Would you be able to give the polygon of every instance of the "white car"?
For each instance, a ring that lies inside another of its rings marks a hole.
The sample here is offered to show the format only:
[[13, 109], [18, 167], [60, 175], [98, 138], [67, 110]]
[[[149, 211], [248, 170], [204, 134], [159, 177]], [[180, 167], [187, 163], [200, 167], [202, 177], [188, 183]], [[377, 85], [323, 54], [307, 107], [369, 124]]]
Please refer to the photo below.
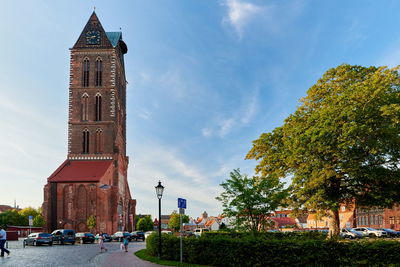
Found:
[[156, 232], [152, 231], [148, 231], [146, 232], [145, 232], [144, 236], [145, 234], [145, 238], [146, 240], [148, 236]]
[[196, 237], [200, 237], [204, 232], [209, 232], [210, 230], [206, 228], [198, 228], [194, 230], [194, 234]]
[[365, 227], [358, 227], [353, 229], [354, 230], [363, 234], [363, 236], [372, 237], [388, 237], [387, 232], [381, 230], [377, 230], [373, 228]]

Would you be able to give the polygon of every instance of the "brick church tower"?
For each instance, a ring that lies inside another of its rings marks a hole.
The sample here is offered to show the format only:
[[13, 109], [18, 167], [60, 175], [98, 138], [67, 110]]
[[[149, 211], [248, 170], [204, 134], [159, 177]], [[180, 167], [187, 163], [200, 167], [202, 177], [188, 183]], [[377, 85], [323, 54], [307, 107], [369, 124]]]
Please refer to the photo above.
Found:
[[68, 135], [68, 153], [67, 158], [61, 165], [47, 180], [44, 190], [43, 214], [47, 222], [47, 231], [64, 228], [79, 231], [88, 231], [87, 218], [92, 215], [96, 217], [96, 232], [102, 231], [111, 234], [120, 230], [133, 230], [134, 224], [136, 201], [131, 198], [127, 177], [127, 171], [129, 159], [126, 155], [126, 84], [124, 62], [124, 56], [127, 52], [127, 47], [123, 40], [121, 32], [105, 32], [94, 11], [71, 51], [70, 64], [69, 108]]

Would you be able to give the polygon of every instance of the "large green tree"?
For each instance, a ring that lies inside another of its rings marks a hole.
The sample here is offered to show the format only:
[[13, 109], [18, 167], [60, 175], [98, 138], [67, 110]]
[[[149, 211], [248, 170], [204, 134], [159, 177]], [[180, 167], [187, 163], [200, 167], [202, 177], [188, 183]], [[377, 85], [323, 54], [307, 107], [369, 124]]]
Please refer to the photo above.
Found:
[[136, 225], [136, 229], [142, 231], [152, 231], [154, 228], [154, 224], [151, 218], [151, 216], [146, 216], [139, 219]]
[[390, 207], [400, 201], [400, 172], [399, 168], [400, 150], [400, 76], [397, 68], [391, 69], [384, 67], [369, 67], [341, 65], [327, 71], [320, 80], [308, 90], [306, 97], [301, 100], [301, 104], [294, 113], [287, 118], [282, 126], [276, 128], [271, 132], [262, 134], [259, 139], [253, 141], [253, 146], [247, 155], [247, 159], [255, 159], [259, 161], [255, 170], [267, 180], [292, 177], [291, 190], [294, 208], [304, 208], [309, 210], [326, 211], [331, 218], [330, 227], [334, 236], [339, 234], [339, 205], [355, 203], [359, 206], [373, 206]]
[[[178, 211], [173, 211], [171, 215], [170, 214], [170, 219], [168, 224], [169, 228], [174, 230], [177, 231], [180, 229], [180, 214], [176, 212]], [[189, 216], [184, 214], [182, 216], [182, 223], [188, 223], [189, 221]]]
[[241, 174], [239, 169], [236, 169], [230, 172], [230, 178], [220, 184], [224, 191], [216, 199], [222, 202], [224, 210], [223, 211], [225, 216], [234, 218], [234, 222], [237, 229], [248, 230], [255, 232], [265, 229], [268, 223], [267, 216], [273, 211], [285, 205], [283, 201], [287, 196], [287, 191], [283, 188], [284, 184], [279, 181], [279, 179], [266, 179], [262, 177], [250, 177]]

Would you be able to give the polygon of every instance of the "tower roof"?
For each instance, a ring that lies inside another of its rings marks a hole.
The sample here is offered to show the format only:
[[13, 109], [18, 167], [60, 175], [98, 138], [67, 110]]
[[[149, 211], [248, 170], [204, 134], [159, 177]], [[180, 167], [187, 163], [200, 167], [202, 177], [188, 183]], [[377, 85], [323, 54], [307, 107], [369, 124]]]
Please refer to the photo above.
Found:
[[[102, 26], [100, 21], [94, 10], [90, 17], [73, 48], [108, 48], [120, 46], [124, 55], [127, 51], [127, 47], [122, 39], [122, 32], [106, 32]], [[99, 43], [93, 44], [87, 42], [87, 32], [98, 32], [99, 36]]]

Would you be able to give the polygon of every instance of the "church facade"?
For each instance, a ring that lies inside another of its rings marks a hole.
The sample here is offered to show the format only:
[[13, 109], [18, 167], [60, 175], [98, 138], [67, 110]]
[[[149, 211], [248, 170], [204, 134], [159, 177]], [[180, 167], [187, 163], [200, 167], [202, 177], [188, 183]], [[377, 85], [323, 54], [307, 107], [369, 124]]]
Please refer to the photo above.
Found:
[[43, 215], [47, 223], [46, 230], [51, 231], [57, 229], [73, 229], [80, 232], [89, 230], [87, 223], [88, 218], [92, 216], [96, 219], [96, 226], [93, 231], [98, 232], [102, 231], [111, 234], [117, 231], [129, 231], [134, 230], [134, 223], [136, 202], [131, 196], [127, 178], [127, 173], [129, 158], [126, 154], [126, 85], [124, 56], [127, 52], [127, 47], [123, 40], [121, 32], [105, 32], [95, 12], [93, 12], [77, 41], [70, 51], [69, 117], [68, 122], [68, 153], [67, 158], [48, 178], [44, 190]]

